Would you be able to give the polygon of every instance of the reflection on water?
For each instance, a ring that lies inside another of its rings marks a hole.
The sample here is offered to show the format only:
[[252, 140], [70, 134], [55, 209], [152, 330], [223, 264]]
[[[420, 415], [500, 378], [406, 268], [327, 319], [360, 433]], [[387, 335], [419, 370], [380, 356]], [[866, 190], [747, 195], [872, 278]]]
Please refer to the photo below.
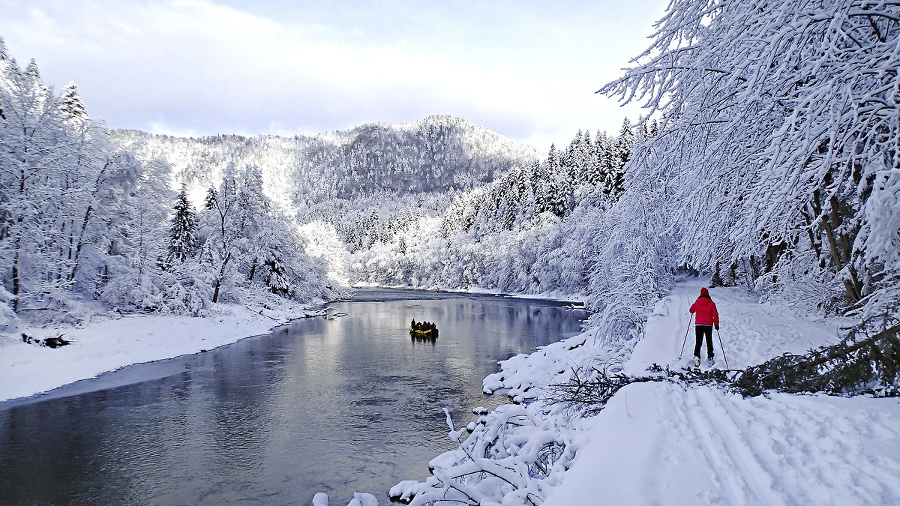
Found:
[[[374, 493], [387, 505], [386, 489], [401, 480], [426, 478], [428, 460], [451, 447], [441, 407], [449, 406], [458, 425], [474, 418], [470, 408], [484, 403], [480, 380], [497, 369], [496, 361], [576, 333], [584, 314], [553, 303], [485, 296], [466, 296], [403, 291], [362, 290], [357, 300], [333, 304], [331, 313], [345, 316], [304, 320], [262, 336], [205, 353], [132, 368], [64, 388], [48, 397], [0, 405], [0, 503], [138, 504], [178, 504], [256, 502], [271, 504], [310, 504], [315, 491], [328, 491], [333, 504], [347, 504], [355, 490]], [[435, 340], [412, 339], [406, 329], [412, 319], [437, 322], [441, 336]]]

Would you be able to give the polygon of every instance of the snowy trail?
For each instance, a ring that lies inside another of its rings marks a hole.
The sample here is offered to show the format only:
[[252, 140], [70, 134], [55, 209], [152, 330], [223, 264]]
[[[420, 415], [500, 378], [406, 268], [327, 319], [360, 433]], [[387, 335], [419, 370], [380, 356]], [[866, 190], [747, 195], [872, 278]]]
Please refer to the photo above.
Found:
[[[551, 493], [544, 505], [593, 504], [900, 504], [900, 399], [848, 398], [773, 393], [748, 399], [713, 387], [686, 387], [669, 383], [636, 383], [620, 390], [599, 415], [580, 422], [587, 435], [561, 485]], [[785, 352], [799, 353], [837, 340], [837, 321], [803, 319], [783, 308], [757, 303], [736, 289], [716, 288], [710, 292], [719, 309], [723, 340], [731, 369], [744, 368]], [[688, 309], [703, 285], [695, 279], [680, 283], [670, 295], [660, 302], [648, 323], [646, 335], [635, 347], [624, 371], [641, 375], [649, 364], [676, 365], [689, 318]], [[693, 331], [689, 333], [684, 356], [692, 356]], [[721, 355], [715, 335], [717, 356]]]
[[566, 474], [560, 487], [544, 502], [547, 506], [591, 503], [590, 497], [603, 504], [900, 504], [900, 437], [895, 429], [900, 418], [900, 402], [894, 399], [842, 398], [778, 395], [748, 399], [705, 387], [687, 390], [673, 384], [634, 384], [620, 391], [600, 415], [585, 421], [589, 442], [580, 449], [574, 465]]
[[[790, 309], [769, 304], [760, 304], [736, 288], [717, 287], [710, 290], [711, 297], [716, 302], [720, 318], [720, 330], [713, 333], [714, 349], [718, 367], [725, 368], [721, 345], [724, 349], [729, 369], [743, 369], [787, 352], [799, 354], [820, 346], [836, 342], [838, 338], [838, 320], [813, 320], [793, 314]], [[652, 364], [678, 366], [687, 363], [692, 356], [695, 337], [689, 311], [704, 283], [695, 279], [680, 282], [670, 294], [658, 303], [646, 327], [646, 336], [636, 344], [631, 356], [624, 369], [627, 374], [640, 375]], [[700, 354], [705, 358], [706, 351], [705, 344]]]
[[761, 448], [753, 444], [745, 429], [735, 419], [723, 401], [707, 389], [699, 389], [687, 393], [692, 405], [686, 412], [694, 417], [695, 434], [704, 434], [710, 445], [704, 452], [712, 456], [710, 462], [721, 461], [724, 467], [716, 471], [718, 476], [742, 482], [741, 491], [732, 498], [731, 503], [755, 502], [767, 504], [780, 504], [784, 502], [772, 491], [778, 469], [765, 464], [771, 464], [771, 459], [763, 458]]

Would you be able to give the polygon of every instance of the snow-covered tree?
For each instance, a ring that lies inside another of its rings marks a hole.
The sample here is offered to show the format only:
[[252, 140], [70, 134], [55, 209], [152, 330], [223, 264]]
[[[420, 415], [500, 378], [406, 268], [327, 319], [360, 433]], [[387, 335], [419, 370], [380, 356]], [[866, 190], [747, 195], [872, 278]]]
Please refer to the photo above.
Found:
[[234, 165], [230, 163], [225, 172], [219, 188], [210, 187], [207, 192], [203, 217], [203, 261], [211, 267], [214, 279], [213, 290], [211, 297], [212, 303], [217, 303], [223, 282], [227, 282], [236, 272], [235, 266], [236, 262], [235, 258], [239, 253], [239, 243], [242, 239], [241, 218], [237, 200], [237, 183]]
[[166, 264], [177, 262], [182, 263], [196, 255], [199, 247], [198, 231], [199, 227], [196, 215], [191, 204], [188, 199], [186, 185], [183, 184], [177, 197], [172, 218], [170, 222], [167, 241]]
[[233, 164], [226, 167], [220, 187], [208, 189], [204, 210], [200, 215], [201, 239], [200, 267], [212, 281], [211, 303], [219, 302], [222, 295], [227, 294], [231, 300], [239, 299], [242, 290], [260, 287], [278, 295], [303, 299], [327, 296], [330, 290], [327, 286], [325, 263], [305, 255], [303, 243], [285, 216], [265, 194], [260, 169], [250, 165], [238, 173]]
[[23, 71], [4, 52], [0, 65], [0, 108], [4, 111], [0, 126], [0, 275], [11, 296], [14, 311], [56, 318], [70, 313], [69, 302], [75, 298], [100, 298], [121, 307], [136, 306], [147, 307], [142, 289], [146, 280], [153, 280], [161, 244], [160, 227], [164, 221], [168, 164], [151, 162], [144, 166], [129, 152], [114, 144], [105, 129], [89, 117], [74, 85], [70, 85], [60, 97], [43, 84], [35, 61]]
[[[658, 25], [653, 44], [623, 76], [600, 91], [629, 100], [641, 100], [665, 121], [661, 133], [652, 144], [656, 163], [674, 167], [682, 181], [673, 187], [673, 226], [682, 233], [681, 256], [687, 264], [706, 270], [716, 263], [746, 263], [749, 277], [783, 289], [797, 282], [820, 282], [824, 288], [837, 281], [846, 302], [853, 305], [880, 288], [878, 280], [895, 276], [893, 271], [885, 271], [884, 254], [873, 255], [868, 251], [889, 251], [897, 239], [897, 208], [868, 205], [877, 181], [886, 182], [898, 166], [898, 100], [896, 78], [900, 60], [896, 47], [900, 37], [900, 7], [893, 3], [858, 0], [735, 2], [674, 0]], [[819, 296], [824, 299], [838, 294], [830, 289]], [[878, 238], [861, 232], [879, 229]]]
[[87, 117], [86, 108], [78, 92], [77, 86], [71, 82], [66, 88], [60, 98], [62, 112], [69, 121], [76, 120], [81, 120]]
[[170, 166], [164, 159], [154, 159], [136, 168], [137, 175], [131, 183], [115, 186], [120, 190], [113, 194], [115, 198], [103, 203], [102, 207], [107, 225], [102, 238], [96, 238], [95, 243], [106, 245], [108, 254], [104, 266], [104, 284], [98, 288], [100, 299], [121, 310], [155, 311], [169, 313], [186, 313], [182, 298], [174, 296], [181, 288], [171, 272], [162, 270], [167, 247], [167, 225], [169, 210], [167, 203], [173, 200], [174, 194], [169, 188]]
[[103, 130], [89, 120], [83, 110], [73, 116], [73, 111], [42, 82], [36, 63], [32, 61], [22, 72], [13, 60], [5, 59], [0, 62], [3, 77], [0, 83], [0, 101], [5, 117], [0, 124], [0, 177], [1, 183], [0, 214], [3, 218], [0, 241], [4, 279], [15, 298], [14, 307], [17, 311], [29, 305], [46, 306], [48, 300], [61, 300], [67, 290], [80, 289], [92, 294], [96, 287], [96, 272], [84, 267], [98, 259], [90, 258], [98, 249], [94, 238], [103, 236], [97, 232], [105, 226], [103, 201], [130, 178], [134, 164], [128, 156], [118, 153]]

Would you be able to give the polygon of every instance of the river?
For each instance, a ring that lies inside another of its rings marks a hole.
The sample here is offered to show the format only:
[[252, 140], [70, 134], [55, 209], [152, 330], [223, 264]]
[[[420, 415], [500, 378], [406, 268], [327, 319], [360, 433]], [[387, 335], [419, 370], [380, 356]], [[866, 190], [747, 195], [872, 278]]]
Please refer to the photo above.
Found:
[[[311, 318], [204, 353], [130, 367], [70, 385], [33, 399], [0, 403], [0, 502], [7, 504], [214, 504], [252, 503], [308, 505], [318, 490], [330, 494], [333, 506], [347, 504], [355, 491], [374, 493], [382, 504], [388, 504], [387, 489], [403, 479], [426, 479], [428, 460], [452, 448], [442, 407], [449, 407], [458, 426], [475, 419], [471, 408], [506, 401], [482, 395], [481, 379], [497, 370], [497, 361], [578, 333], [585, 311], [568, 309], [563, 303], [482, 295], [440, 294], [419, 291], [362, 289], [352, 300], [330, 304], [327, 317]], [[411, 319], [435, 322], [441, 331], [437, 340], [412, 338], [407, 330]]]

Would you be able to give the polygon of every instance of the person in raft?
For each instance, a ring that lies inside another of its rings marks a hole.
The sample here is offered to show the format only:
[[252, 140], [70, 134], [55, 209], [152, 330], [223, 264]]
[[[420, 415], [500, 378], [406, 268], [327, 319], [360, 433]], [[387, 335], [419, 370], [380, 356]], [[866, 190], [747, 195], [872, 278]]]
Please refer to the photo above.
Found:
[[704, 287], [700, 291], [700, 295], [690, 308], [690, 313], [696, 313], [696, 324], [695, 328], [696, 338], [694, 352], [694, 367], [700, 366], [700, 353], [704, 335], [705, 336], [707, 349], [707, 364], [711, 366], [714, 362], [714, 351], [712, 341], [712, 330], [714, 326], [718, 332], [719, 326], [719, 319], [716, 305], [710, 297], [708, 289]]

